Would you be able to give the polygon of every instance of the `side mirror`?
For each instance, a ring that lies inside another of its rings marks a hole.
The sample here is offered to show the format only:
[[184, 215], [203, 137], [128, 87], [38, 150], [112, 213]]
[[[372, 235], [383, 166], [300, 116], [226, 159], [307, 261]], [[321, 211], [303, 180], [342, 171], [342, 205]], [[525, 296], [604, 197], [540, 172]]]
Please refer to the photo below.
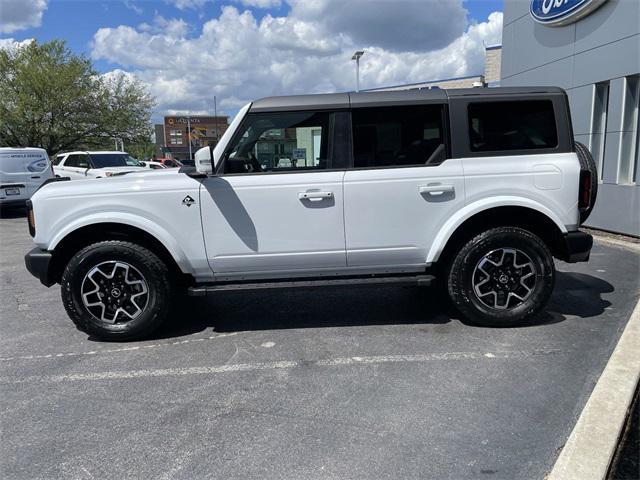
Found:
[[215, 161], [214, 163], [213, 147], [208, 146], [198, 150], [195, 155], [195, 167], [197, 172], [201, 174], [209, 175], [213, 173], [214, 167]]

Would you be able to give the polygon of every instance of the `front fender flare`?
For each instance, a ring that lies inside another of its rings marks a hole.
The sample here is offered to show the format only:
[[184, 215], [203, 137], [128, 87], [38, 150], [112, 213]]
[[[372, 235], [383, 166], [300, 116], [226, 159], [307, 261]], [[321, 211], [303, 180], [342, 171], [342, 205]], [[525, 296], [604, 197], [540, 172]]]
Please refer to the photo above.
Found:
[[86, 215], [66, 224], [60, 229], [58, 229], [46, 247], [48, 251], [53, 251], [60, 242], [71, 233], [83, 227], [105, 223], [110, 223], [123, 224], [137, 228], [146, 232], [151, 235], [164, 245], [180, 269], [184, 273], [189, 273], [193, 270], [187, 255], [174, 237], [165, 229], [156, 223], [135, 214], [124, 212], [101, 212]]

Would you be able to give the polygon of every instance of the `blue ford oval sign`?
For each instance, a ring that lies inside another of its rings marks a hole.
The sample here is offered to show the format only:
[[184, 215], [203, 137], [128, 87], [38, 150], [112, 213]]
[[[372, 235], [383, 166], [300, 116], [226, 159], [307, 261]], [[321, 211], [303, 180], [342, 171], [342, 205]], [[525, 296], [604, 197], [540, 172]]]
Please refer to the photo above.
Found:
[[560, 26], [572, 23], [587, 15], [604, 3], [607, 0], [532, 0], [530, 7], [531, 16], [538, 22], [550, 26]]

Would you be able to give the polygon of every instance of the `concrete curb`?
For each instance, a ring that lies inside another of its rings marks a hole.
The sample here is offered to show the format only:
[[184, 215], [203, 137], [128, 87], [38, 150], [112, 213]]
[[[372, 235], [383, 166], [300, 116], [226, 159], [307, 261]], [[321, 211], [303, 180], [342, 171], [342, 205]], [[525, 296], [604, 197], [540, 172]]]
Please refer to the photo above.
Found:
[[595, 387], [562, 451], [546, 480], [602, 480], [606, 477], [628, 414], [640, 376], [640, 302], [638, 302], [621, 336], [619, 341]]
[[593, 235], [595, 241], [609, 246], [613, 246], [622, 248], [630, 250], [640, 254], [640, 244], [638, 243], [630, 242], [613, 238], [602, 236]]

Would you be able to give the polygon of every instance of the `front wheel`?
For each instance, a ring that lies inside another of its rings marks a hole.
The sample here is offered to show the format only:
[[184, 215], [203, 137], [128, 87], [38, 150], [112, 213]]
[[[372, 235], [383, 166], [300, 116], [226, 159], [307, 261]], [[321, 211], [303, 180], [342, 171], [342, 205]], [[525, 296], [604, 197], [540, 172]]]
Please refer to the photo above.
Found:
[[552, 255], [548, 248], [540, 238], [528, 231], [514, 227], [498, 227], [486, 231], [473, 238], [463, 246], [454, 259], [448, 275], [448, 292], [453, 303], [470, 323], [488, 326], [514, 326], [522, 324], [537, 314], [546, 304], [553, 290], [555, 279], [555, 270]]
[[69, 316], [79, 329], [105, 340], [130, 340], [147, 336], [159, 326], [167, 315], [172, 288], [172, 283], [167, 265], [152, 252], [145, 248], [133, 243], [121, 241], [104, 241], [87, 246], [74, 256], [64, 270], [61, 281], [61, 291], [63, 303]]

